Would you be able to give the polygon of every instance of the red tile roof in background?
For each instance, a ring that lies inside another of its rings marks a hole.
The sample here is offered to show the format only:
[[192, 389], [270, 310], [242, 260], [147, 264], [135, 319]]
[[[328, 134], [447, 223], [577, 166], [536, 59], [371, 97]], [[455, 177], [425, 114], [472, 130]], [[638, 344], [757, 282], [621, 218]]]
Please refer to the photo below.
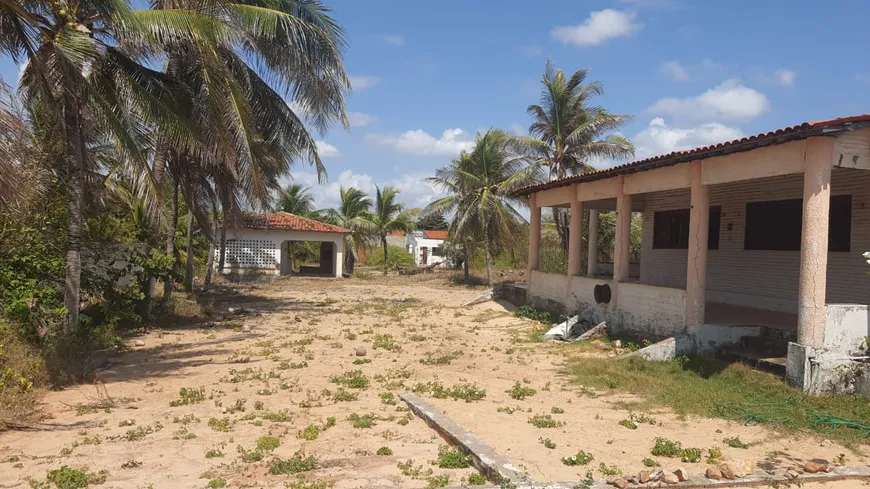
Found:
[[393, 231], [391, 232], [391, 236], [396, 237], [404, 237], [406, 232], [397, 230], [398, 231]]
[[424, 235], [429, 239], [433, 239], [442, 240], [447, 239], [448, 235], [448, 231], [432, 230], [423, 230]]
[[277, 213], [262, 214], [246, 216], [243, 221], [243, 227], [250, 229], [283, 230], [335, 233], [350, 233], [347, 229], [315, 220], [284, 212], [275, 212]]
[[542, 183], [525, 186], [515, 191], [514, 195], [526, 195], [535, 192], [569, 185], [573, 183], [603, 179], [619, 175], [634, 173], [696, 160], [746, 151], [760, 147], [829, 134], [839, 130], [849, 130], [851, 125], [858, 123], [870, 123], [870, 114], [863, 114], [834, 119], [808, 122], [713, 145], [661, 155], [604, 169], [587, 172]]

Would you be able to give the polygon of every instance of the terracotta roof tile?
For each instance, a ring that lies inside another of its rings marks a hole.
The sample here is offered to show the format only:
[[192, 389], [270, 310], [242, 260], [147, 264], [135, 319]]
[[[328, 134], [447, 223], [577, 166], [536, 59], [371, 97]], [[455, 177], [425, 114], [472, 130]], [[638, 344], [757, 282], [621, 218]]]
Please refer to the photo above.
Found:
[[391, 232], [391, 236], [398, 237], [404, 237], [405, 235], [405, 231], [395, 230]]
[[842, 130], [855, 123], [870, 123], [870, 113], [827, 120], [805, 122], [800, 124], [713, 145], [656, 156], [603, 169], [591, 171], [542, 183], [525, 186], [515, 191], [515, 195], [525, 195], [535, 192], [569, 185], [573, 183], [602, 179], [624, 174], [634, 173], [660, 167], [674, 165], [680, 163], [745, 151], [764, 146], [826, 134], [836, 130]]
[[429, 239], [443, 240], [448, 238], [448, 231], [432, 230], [423, 230], [424, 235]]
[[347, 229], [308, 218], [284, 212], [275, 212], [277, 213], [260, 214], [245, 217], [243, 221], [243, 227], [250, 229], [259, 229], [282, 230], [317, 232], [338, 233], [350, 233]]

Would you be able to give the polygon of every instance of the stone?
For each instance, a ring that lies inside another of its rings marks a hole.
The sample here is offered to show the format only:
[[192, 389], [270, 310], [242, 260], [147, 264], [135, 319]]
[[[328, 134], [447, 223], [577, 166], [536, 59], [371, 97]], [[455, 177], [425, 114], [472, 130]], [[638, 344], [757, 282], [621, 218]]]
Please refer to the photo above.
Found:
[[662, 476], [661, 481], [667, 484], [676, 484], [680, 482], [680, 480], [677, 475], [676, 475], [672, 473], [667, 473]]
[[301, 317], [297, 315], [298, 316], [295, 316], [294, 320], [297, 322], [302, 322], [302, 318]]
[[825, 464], [814, 461], [809, 461], [804, 464], [803, 468], [804, 472], [809, 473], [817, 473], [822, 472], [826, 470], [828, 464], [826, 462]]
[[788, 469], [785, 474], [786, 478], [791, 479], [797, 479], [800, 475], [802, 473], [798, 471], [793, 469]]
[[145, 346], [145, 342], [142, 340], [138, 339], [134, 341], [134, 346], [141, 347], [141, 346]]
[[676, 475], [680, 482], [684, 482], [688, 480], [689, 480], [689, 475], [685, 468], [679, 468], [674, 471], [674, 475]]
[[714, 480], [718, 480], [722, 479], [722, 473], [718, 468], [714, 467], [708, 467], [706, 471], [705, 476], [709, 479]]
[[732, 480], [736, 478], [735, 474], [734, 469], [730, 462], [720, 462], [717, 467], [721, 474], [723, 478], [727, 479]]
[[361, 356], [359, 357], [366, 356], [366, 348], [361, 346], [357, 348], [355, 352], [356, 356]]
[[650, 471], [646, 470], [641, 470], [638, 475], [638, 479], [639, 483], [646, 483], [650, 481]]
[[611, 484], [614, 486], [618, 488], [619, 489], [626, 489], [627, 485], [629, 484], [627, 480], [623, 478], [618, 478]]
[[622, 344], [621, 340], [617, 339], [612, 342], [612, 346], [615, 348], [622, 348]]
[[251, 328], [252, 329], [250, 325], [243, 325], [241, 331], [245, 333], [251, 332]]
[[831, 440], [825, 439], [820, 442], [820, 446], [823, 447], [827, 447], [831, 445], [832, 444]]
[[649, 476], [649, 480], [652, 481], [658, 481], [664, 474], [664, 473], [663, 469], [658, 468], [650, 472]]
[[737, 478], [745, 477], [754, 471], [754, 462], [751, 462], [739, 459], [734, 460], [729, 462], [730, 463], [735, 476]]

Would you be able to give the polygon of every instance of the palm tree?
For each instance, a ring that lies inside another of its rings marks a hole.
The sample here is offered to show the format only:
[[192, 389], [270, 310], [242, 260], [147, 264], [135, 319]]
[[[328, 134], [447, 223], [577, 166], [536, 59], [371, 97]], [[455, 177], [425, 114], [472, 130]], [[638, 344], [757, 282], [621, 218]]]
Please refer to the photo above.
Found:
[[310, 194], [310, 189], [301, 184], [291, 184], [284, 188], [281, 192], [276, 208], [278, 210], [292, 214], [306, 217], [314, 214], [314, 197]]
[[64, 303], [66, 310], [64, 330], [70, 332], [77, 328], [80, 304], [81, 254], [86, 186], [100, 162], [89, 153], [89, 144], [95, 142], [114, 147], [126, 163], [142, 168], [146, 163], [149, 146], [146, 128], [158, 121], [164, 128], [175, 127], [174, 133], [180, 136], [185, 131], [172, 110], [179, 105], [168, 79], [138, 61], [156, 55], [155, 38], [174, 39], [191, 34], [190, 28], [198, 23], [196, 19], [186, 19], [183, 10], [173, 17], [142, 17], [134, 15], [126, 0], [84, 0], [76, 2], [40, 0], [0, 0], [0, 53], [10, 56], [18, 64], [26, 64], [19, 88], [29, 109], [39, 122], [38, 132], [44, 145], [54, 147], [68, 184], [68, 233]]
[[[569, 77], [560, 69], [556, 69], [552, 61], [548, 58], [542, 80], [543, 87], [540, 105], [530, 105], [527, 110], [534, 120], [530, 128], [531, 137], [525, 142], [532, 148], [531, 155], [542, 165], [549, 167], [550, 178], [562, 178], [570, 174], [582, 173], [595, 168], [591, 165], [597, 159], [620, 159], [634, 156], [634, 147], [630, 140], [621, 134], [606, 134], [621, 127], [630, 120], [632, 116], [612, 114], [602, 107], [588, 104], [593, 97], [603, 95], [603, 85], [597, 81], [585, 83], [589, 70], [582, 69], [575, 72]], [[567, 251], [567, 237], [568, 215], [562, 208], [554, 208], [554, 217], [563, 248]]]
[[321, 219], [349, 230], [350, 234], [345, 238], [345, 264], [344, 268], [348, 274], [353, 274], [355, 263], [360, 250], [365, 244], [369, 238], [369, 228], [367, 219], [372, 205], [371, 201], [365, 193], [358, 189], [340, 187], [340, 203], [338, 209], [327, 209]]
[[409, 232], [415, 228], [415, 219], [419, 213], [419, 209], [407, 209], [401, 204], [396, 201], [399, 191], [396, 187], [387, 186], [382, 189], [376, 186], [375, 210], [365, 218], [365, 225], [369, 228], [371, 233], [378, 237], [382, 245], [384, 254], [384, 276], [388, 270], [388, 251], [387, 236], [394, 231], [402, 231]]
[[482, 238], [486, 261], [488, 285], [493, 286], [492, 269], [492, 248], [495, 241], [511, 243], [525, 221], [516, 210], [526, 202], [512, 193], [522, 186], [541, 181], [541, 166], [529, 163], [529, 158], [523, 154], [529, 151], [523, 139], [510, 136], [501, 130], [491, 129], [484, 134], [477, 133], [475, 144], [470, 152], [462, 152], [459, 158], [447, 166], [437, 170], [435, 176], [427, 179], [450, 194], [434, 202], [426, 208], [427, 212], [453, 213], [450, 232], [466, 241], [475, 236]]

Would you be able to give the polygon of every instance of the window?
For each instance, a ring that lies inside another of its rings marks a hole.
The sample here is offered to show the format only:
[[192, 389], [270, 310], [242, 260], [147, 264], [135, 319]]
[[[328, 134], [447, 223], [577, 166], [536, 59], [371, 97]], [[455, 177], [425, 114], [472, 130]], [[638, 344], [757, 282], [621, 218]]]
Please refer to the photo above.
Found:
[[[798, 251], [801, 246], [803, 199], [786, 200], [746, 203], [746, 223], [744, 243], [744, 250], [755, 250]], [[828, 252], [850, 252], [851, 222], [851, 195], [831, 196], [829, 213]]]
[[443, 256], [442, 252], [443, 248], [441, 247], [433, 247], [432, 250], [432, 255], [440, 257]]
[[[654, 212], [654, 230], [653, 249], [688, 249], [689, 239], [690, 209]], [[708, 249], [719, 249], [719, 244], [721, 207], [715, 206], [709, 209]]]

